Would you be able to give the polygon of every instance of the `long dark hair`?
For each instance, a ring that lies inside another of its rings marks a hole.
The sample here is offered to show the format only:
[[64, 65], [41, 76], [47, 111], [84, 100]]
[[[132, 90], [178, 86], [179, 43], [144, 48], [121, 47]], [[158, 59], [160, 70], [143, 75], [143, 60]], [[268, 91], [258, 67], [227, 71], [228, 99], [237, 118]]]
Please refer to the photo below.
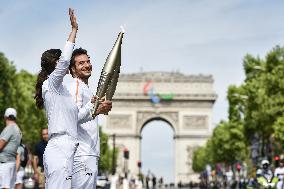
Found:
[[38, 75], [37, 80], [36, 87], [35, 85], [36, 91], [35, 96], [36, 104], [39, 109], [42, 109], [44, 106], [44, 101], [42, 97], [42, 85], [43, 83], [54, 70], [56, 66], [56, 63], [59, 59], [61, 55], [61, 50], [59, 49], [51, 49], [46, 51], [42, 54], [41, 61], [41, 69]]

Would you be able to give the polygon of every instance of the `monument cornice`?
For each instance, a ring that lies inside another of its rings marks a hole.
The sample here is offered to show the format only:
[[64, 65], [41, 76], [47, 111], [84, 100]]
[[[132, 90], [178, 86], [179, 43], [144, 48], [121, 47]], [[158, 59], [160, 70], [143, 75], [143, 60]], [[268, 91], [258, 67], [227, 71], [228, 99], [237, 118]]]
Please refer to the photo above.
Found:
[[[137, 138], [141, 139], [142, 138], [141, 135], [131, 134], [117, 134], [116, 132], [115, 137], [118, 138]], [[108, 135], [111, 136], [113, 135]]]
[[[178, 135], [174, 135], [173, 139], [205, 139], [210, 138], [211, 135], [209, 133], [208, 135], [204, 134], [203, 135], [197, 134], [190, 134], [186, 135], [184, 134], [180, 135], [182, 134], [176, 134]], [[142, 139], [142, 136], [141, 135], [133, 134], [117, 134], [116, 132], [115, 137], [118, 138], [135, 138]], [[111, 136], [113, 135], [108, 135]]]
[[172, 82], [177, 83], [181, 82], [200, 83], [198, 82], [205, 83], [213, 83], [214, 81], [212, 75], [205, 75], [201, 74], [195, 75], [186, 75], [179, 72], [142, 72], [138, 73], [120, 74], [119, 81], [120, 82], [143, 82], [151, 80], [153, 81], [164, 82]]
[[[202, 94], [198, 93], [200, 94], [175, 94], [171, 101], [180, 100], [206, 100], [215, 101], [217, 98], [217, 94]], [[146, 96], [140, 93], [116, 93], [113, 99], [114, 101], [117, 100], [150, 100], [150, 97], [148, 96]]]
[[211, 137], [211, 135], [209, 134], [178, 134], [174, 136], [174, 139], [206, 139]]
[[138, 99], [133, 100], [123, 99], [116, 100], [118, 99], [114, 100], [113, 101], [113, 106], [116, 107], [122, 108], [127, 106], [129, 109], [129, 107], [136, 108], [154, 108], [155, 110], [158, 108], [186, 108], [190, 107], [193, 108], [212, 108], [214, 101], [212, 100], [183, 100], [165, 101], [166, 102], [163, 101], [158, 104], [154, 104], [148, 99]]

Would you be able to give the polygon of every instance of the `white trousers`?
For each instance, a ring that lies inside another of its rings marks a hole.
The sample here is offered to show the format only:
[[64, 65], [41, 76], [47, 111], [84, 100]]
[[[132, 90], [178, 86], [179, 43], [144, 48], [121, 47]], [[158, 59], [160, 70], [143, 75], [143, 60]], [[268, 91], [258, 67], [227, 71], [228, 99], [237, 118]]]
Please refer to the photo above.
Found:
[[16, 175], [16, 183], [14, 184], [22, 184], [23, 183], [24, 171], [25, 170], [19, 170]]
[[72, 189], [96, 189], [96, 182], [98, 171], [98, 158], [94, 156], [75, 156], [74, 159], [73, 167], [72, 184]]
[[72, 170], [73, 166], [74, 154], [77, 148], [78, 144], [75, 139], [67, 135], [58, 135], [60, 136], [51, 137], [51, 139], [49, 140], [44, 153], [44, 170], [46, 179], [45, 184], [45, 189], [71, 189], [71, 182]]
[[278, 182], [276, 186], [277, 189], [283, 189], [284, 187], [281, 185], [283, 185], [283, 181], [281, 180], [279, 181]]
[[13, 189], [15, 184], [16, 178], [16, 166], [15, 162], [8, 162], [6, 163], [0, 163], [0, 188], [6, 188]]

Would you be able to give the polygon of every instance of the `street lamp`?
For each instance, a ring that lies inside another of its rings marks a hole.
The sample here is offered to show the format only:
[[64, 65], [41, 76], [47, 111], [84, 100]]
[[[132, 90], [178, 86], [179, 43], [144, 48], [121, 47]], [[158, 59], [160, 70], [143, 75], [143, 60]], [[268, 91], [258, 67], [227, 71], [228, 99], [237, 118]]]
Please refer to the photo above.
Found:
[[115, 158], [115, 141], [116, 135], [114, 134], [112, 135], [113, 139], [113, 147], [112, 162], [112, 175], [115, 175], [116, 171], [116, 167], [115, 163], [116, 165]]
[[242, 99], [248, 99], [248, 96], [246, 95], [241, 95], [237, 93], [233, 93], [235, 94], [232, 94], [232, 96], [241, 98]]
[[139, 169], [139, 175], [141, 175], [141, 171], [142, 163], [139, 159], [137, 162], [137, 165]]
[[255, 65], [257, 66], [253, 66], [253, 69], [258, 70], [265, 71], [265, 68], [261, 66]]
[[128, 168], [128, 162], [129, 156], [129, 152], [128, 148], [125, 147], [123, 150], [124, 162], [124, 168], [125, 178], [127, 178]]

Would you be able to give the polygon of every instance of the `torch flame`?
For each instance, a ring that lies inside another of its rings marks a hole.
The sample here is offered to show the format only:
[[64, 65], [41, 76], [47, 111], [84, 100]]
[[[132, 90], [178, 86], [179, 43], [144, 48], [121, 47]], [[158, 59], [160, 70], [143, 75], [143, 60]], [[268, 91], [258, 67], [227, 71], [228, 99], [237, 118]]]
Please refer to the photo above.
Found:
[[123, 25], [120, 26], [122, 33], [125, 33], [125, 29]]

